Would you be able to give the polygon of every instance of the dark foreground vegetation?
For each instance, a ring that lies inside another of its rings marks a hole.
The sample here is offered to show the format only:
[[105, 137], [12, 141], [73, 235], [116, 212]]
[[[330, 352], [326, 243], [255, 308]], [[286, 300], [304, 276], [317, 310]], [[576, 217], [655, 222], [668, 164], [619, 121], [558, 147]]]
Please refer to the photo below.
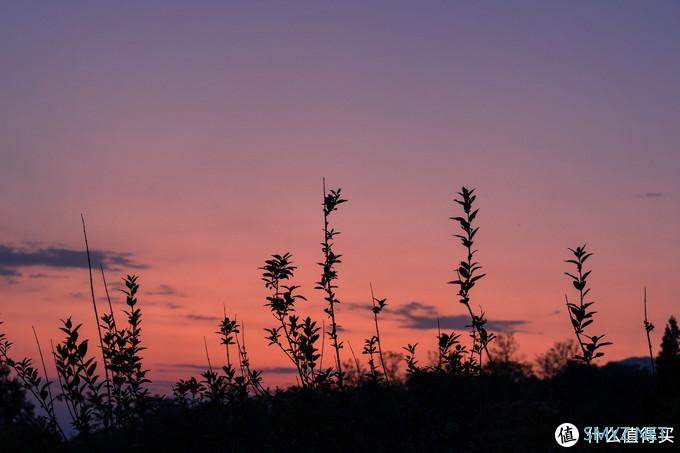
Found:
[[[555, 428], [565, 421], [582, 426], [660, 426], [677, 428], [680, 420], [680, 332], [673, 316], [665, 327], [659, 353], [653, 355], [652, 324], [645, 315], [640, 324], [641, 343], [649, 350], [649, 367], [631, 367], [618, 364], [596, 365], [610, 342], [592, 332], [595, 319], [589, 284], [588, 252], [585, 245], [570, 250], [568, 278], [574, 295], [563, 302], [575, 339], [559, 342], [530, 365], [517, 356], [513, 334], [487, 331], [485, 312], [472, 302], [472, 290], [484, 276], [475, 258], [477, 233], [474, 190], [462, 188], [456, 201], [463, 213], [454, 217], [463, 254], [450, 283], [456, 290], [458, 304], [470, 317], [468, 340], [461, 341], [461, 333], [438, 331], [431, 345], [422, 345], [431, 354], [425, 359], [416, 344], [406, 344], [400, 354], [383, 350], [380, 333], [380, 314], [390, 308], [387, 299], [376, 297], [371, 286], [371, 303], [367, 305], [374, 334], [366, 339], [359, 356], [345, 354], [336, 309], [341, 302], [337, 293], [340, 256], [335, 249], [336, 231], [330, 222], [333, 214], [344, 201], [339, 190], [324, 191], [321, 275], [316, 287], [324, 299], [327, 321], [299, 315], [306, 299], [294, 282], [296, 268], [289, 253], [277, 254], [264, 262], [261, 271], [273, 324], [265, 333], [270, 345], [286, 357], [295, 372], [297, 385], [284, 390], [264, 387], [261, 372], [252, 368], [246, 346], [244, 322], [224, 315], [217, 330], [225, 355], [217, 361], [206, 354], [208, 369], [199, 376], [180, 380], [173, 387], [172, 396], [152, 396], [148, 390], [147, 370], [143, 367], [142, 314], [138, 301], [139, 285], [136, 275], [124, 279], [127, 308], [117, 319], [110, 302], [101, 315], [96, 303], [91, 265], [90, 269], [92, 305], [99, 332], [95, 348], [78, 334], [82, 325], [68, 318], [61, 322], [62, 339], [45, 351], [35, 334], [39, 365], [28, 358], [13, 358], [12, 345], [0, 328], [0, 451], [229, 451], [448, 452], [559, 451], [554, 438]], [[588, 445], [582, 442], [575, 449], [608, 450], [635, 446], [615, 444]], [[669, 442], [646, 446], [663, 451], [679, 445]], [[56, 412], [64, 409], [71, 425], [67, 428]], [[104, 269], [99, 270], [106, 289]], [[90, 256], [85, 233], [88, 264]]]
[[[373, 452], [559, 451], [553, 437], [555, 427], [566, 421], [582, 426], [678, 426], [680, 401], [676, 383], [665, 385], [655, 381], [647, 371], [623, 365], [592, 366], [572, 365], [551, 379], [487, 374], [480, 377], [460, 376], [431, 372], [411, 377], [406, 383], [377, 384], [370, 382], [342, 388], [310, 389], [294, 388], [265, 395], [236, 397], [226, 402], [213, 402], [204, 396], [200, 401], [189, 402], [171, 398], [150, 398], [145, 414], [114, 430], [103, 430], [65, 442], [34, 418], [21, 398], [19, 384], [11, 381], [1, 381], [0, 442], [3, 451], [214, 451], [256, 452], [359, 451]], [[620, 445], [591, 445], [593, 451], [616, 450]], [[649, 451], [671, 449], [669, 444], [648, 446]], [[587, 448], [581, 443], [575, 450]]]

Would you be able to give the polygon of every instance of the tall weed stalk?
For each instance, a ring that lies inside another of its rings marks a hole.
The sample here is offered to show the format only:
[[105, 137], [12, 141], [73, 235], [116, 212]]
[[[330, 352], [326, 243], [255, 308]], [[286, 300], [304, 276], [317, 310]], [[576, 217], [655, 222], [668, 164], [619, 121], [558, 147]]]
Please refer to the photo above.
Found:
[[[460, 198], [453, 200], [463, 207], [464, 215], [450, 218], [458, 223], [463, 233], [453, 235], [459, 238], [466, 251], [465, 259], [461, 261], [456, 270], [457, 278], [449, 283], [458, 286], [459, 303], [463, 304], [467, 309], [471, 320], [471, 332], [472, 344], [469, 363], [470, 368], [481, 372], [484, 351], [493, 367], [493, 360], [488, 349], [488, 345], [495, 337], [493, 333], [489, 333], [484, 326], [487, 322], [483, 310], [478, 316], [471, 308], [470, 291], [485, 274], [479, 273], [481, 266], [473, 259], [477, 251], [474, 247], [475, 237], [480, 229], [473, 224], [480, 209], [474, 209], [474, 203], [476, 199], [475, 189], [467, 189], [464, 185], [458, 194]], [[478, 357], [478, 363], [474, 358], [475, 353]]]
[[564, 261], [574, 265], [576, 269], [575, 273], [565, 272], [565, 274], [572, 279], [572, 283], [574, 287], [578, 292], [578, 304], [570, 303], [567, 296], [565, 294], [567, 309], [576, 337], [581, 349], [581, 354], [577, 355], [575, 358], [587, 364], [591, 363], [593, 359], [604, 356], [603, 352], [599, 351], [600, 348], [613, 344], [610, 342], [602, 342], [603, 335], [589, 335], [585, 333], [585, 328], [594, 322], [593, 314], [597, 313], [589, 308], [595, 303], [585, 300], [590, 292], [587, 280], [592, 271], [585, 269], [585, 263], [592, 255], [592, 253], [587, 252], [585, 243], [583, 246], [573, 249], [569, 248], [574, 258]]
[[336, 282], [338, 277], [336, 266], [341, 263], [341, 255], [335, 253], [334, 248], [334, 238], [341, 233], [330, 226], [330, 217], [333, 212], [337, 211], [337, 207], [348, 200], [341, 199], [341, 189], [334, 190], [330, 189], [327, 193], [324, 178], [323, 183], [323, 194], [324, 236], [322, 244], [322, 251], [324, 258], [323, 263], [317, 263], [323, 268], [321, 279], [317, 284], [316, 289], [322, 290], [325, 294], [324, 300], [329, 304], [324, 310], [330, 319], [331, 323], [331, 328], [328, 334], [335, 353], [336, 369], [336, 376], [339, 387], [343, 385], [343, 375], [340, 354], [343, 345], [338, 338], [338, 326], [336, 321], [335, 306], [340, 303], [335, 292], [337, 288]]
[[102, 331], [99, 322], [99, 318], [95, 295], [92, 271], [92, 265], [88, 240], [85, 222], [83, 214], [81, 214], [81, 219], [86, 250], [90, 290], [91, 297], [95, 319], [101, 350], [104, 368], [106, 390], [108, 398], [103, 422], [105, 426], [109, 425], [111, 421], [112, 406], [111, 393], [111, 384], [109, 376], [109, 372], [106, 355], [104, 349], [104, 345]]
[[[377, 345], [378, 354], [383, 375], [385, 382], [389, 384], [389, 378], [384, 357], [380, 332], [378, 318], [378, 316], [387, 305], [387, 299], [385, 298], [380, 299], [375, 297], [372, 284], [369, 284], [372, 302], [372, 311], [374, 318], [375, 333], [374, 338]], [[365, 345], [369, 346], [368, 339]]]
[[645, 286], [644, 291], [644, 318], [643, 325], [645, 330], [647, 341], [650, 360], [650, 364], [652, 373], [655, 377], [656, 371], [655, 362], [652, 349], [651, 337], [651, 333], [654, 328], [654, 325], [648, 321], [647, 312], [647, 291]]

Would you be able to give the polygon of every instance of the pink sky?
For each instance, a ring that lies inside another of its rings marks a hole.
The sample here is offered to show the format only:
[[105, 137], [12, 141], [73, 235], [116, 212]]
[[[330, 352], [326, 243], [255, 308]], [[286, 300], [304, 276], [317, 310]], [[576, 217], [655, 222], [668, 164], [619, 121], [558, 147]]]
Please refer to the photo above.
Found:
[[[166, 2], [162, 4], [61, 8], [12, 5], [0, 19], [0, 52], [3, 77], [0, 83], [0, 246], [20, 252], [56, 247], [81, 251], [80, 212], [87, 217], [92, 249], [132, 254], [130, 259], [147, 267], [108, 273], [109, 281], [120, 281], [123, 272], [139, 273], [148, 365], [153, 379], [164, 381], [199, 373], [177, 365], [204, 364], [203, 335], [210, 341], [213, 362], [221, 358], [215, 321], [196, 317], [220, 317], [223, 304], [246, 323], [249, 348], [255, 368], [287, 366], [282, 353], [266, 345], [263, 329], [273, 325], [257, 269], [270, 254], [291, 251], [299, 268], [296, 280], [309, 300], [299, 310], [322, 320], [322, 295], [312, 287], [319, 277], [322, 176], [351, 200], [335, 215], [341, 264], [338, 318], [356, 352], [372, 329], [370, 313], [350, 308], [370, 304], [369, 281], [388, 302], [383, 328], [387, 349], [398, 350], [408, 342], [419, 342], [422, 362], [435, 346], [435, 330], [407, 329], [397, 313], [412, 301], [429, 305], [442, 317], [465, 314], [448, 282], [463, 251], [453, 235], [454, 193], [464, 184], [479, 189], [479, 258], [488, 275], [473, 292], [473, 305], [481, 304], [491, 321], [522, 320], [516, 334], [526, 359], [573, 335], [562, 303], [571, 283], [564, 275], [568, 249], [586, 242], [593, 253], [592, 295], [598, 311], [592, 330], [613, 340], [606, 359], [645, 355], [641, 292], [647, 287], [656, 345], [667, 316], [677, 312], [680, 290], [674, 282], [680, 262], [680, 178], [678, 8], [664, 3], [645, 9], [632, 3], [545, 8], [529, 3], [519, 8], [393, 3], [388, 11], [374, 6], [309, 4], [289, 7], [254, 4], [189, 9]], [[35, 355], [31, 326], [36, 325], [44, 345], [59, 338], [58, 320], [70, 314], [91, 334], [95, 333], [85, 268], [15, 266], [0, 262], [0, 317], [18, 355]], [[288, 378], [264, 373], [268, 383], [284, 382]]]

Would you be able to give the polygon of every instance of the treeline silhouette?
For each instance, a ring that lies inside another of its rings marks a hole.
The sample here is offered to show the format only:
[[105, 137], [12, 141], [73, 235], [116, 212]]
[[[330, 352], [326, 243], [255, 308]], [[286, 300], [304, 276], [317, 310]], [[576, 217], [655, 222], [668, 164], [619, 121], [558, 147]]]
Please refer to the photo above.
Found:
[[[610, 342], [591, 332], [595, 313], [590, 295], [588, 260], [592, 255], [584, 245], [570, 249], [568, 276], [576, 296], [572, 303], [565, 294], [565, 303], [575, 339], [558, 342], [531, 364], [519, 358], [513, 334], [488, 331], [485, 311], [472, 309], [473, 291], [485, 275], [475, 257], [478, 230], [475, 189], [462, 188], [454, 200], [463, 212], [451, 218], [460, 230], [455, 234], [463, 247], [450, 284], [457, 289], [457, 301], [469, 316], [469, 342], [460, 341], [463, 333], [437, 331], [426, 360], [417, 355], [417, 344], [405, 344], [402, 352], [384, 351], [380, 331], [380, 316], [389, 306], [387, 298], [376, 297], [371, 285], [372, 336], [366, 338], [359, 359], [348, 342], [351, 359], [342, 361], [345, 345], [338, 327], [338, 267], [343, 256], [336, 251], [337, 231], [330, 222], [344, 200], [340, 189], [327, 191], [324, 183], [320, 278], [315, 287], [324, 297], [326, 320], [300, 315], [299, 301], [307, 300], [294, 282], [296, 268], [290, 253], [273, 254], [260, 269], [274, 325], [266, 330], [266, 339], [285, 356], [295, 371], [296, 384], [284, 390], [265, 387], [261, 371], [253, 368], [247, 351], [244, 321], [226, 316], [226, 306], [217, 332], [224, 350], [223, 366], [214, 365], [206, 347], [207, 371], [174, 383], [171, 396], [152, 395], [143, 361], [142, 314], [138, 300], [138, 276], [124, 277], [126, 307], [122, 317], [114, 313], [103, 267], [99, 267], [108, 302], [108, 312], [100, 315], [96, 302], [91, 259], [84, 219], [83, 227], [93, 309], [97, 323], [99, 350], [93, 353], [88, 340], [80, 335], [81, 324], [68, 317], [61, 324], [62, 339], [47, 350], [57, 372], [49, 373], [43, 349], [34, 330], [40, 362], [37, 366], [30, 358], [13, 359], [10, 341], [0, 329], [0, 448], [4, 451], [272, 451], [295, 452], [318, 451], [558, 451], [552, 433], [561, 422], [592, 426], [676, 426], [680, 418], [680, 335], [675, 317], [671, 316], [664, 330], [660, 351], [654, 356], [651, 335], [654, 327], [646, 315], [647, 298], [645, 289], [641, 339], [648, 346], [650, 367], [637, 368], [618, 364], [596, 365]], [[60, 406], [68, 415], [71, 430], [65, 428], [57, 413]]]

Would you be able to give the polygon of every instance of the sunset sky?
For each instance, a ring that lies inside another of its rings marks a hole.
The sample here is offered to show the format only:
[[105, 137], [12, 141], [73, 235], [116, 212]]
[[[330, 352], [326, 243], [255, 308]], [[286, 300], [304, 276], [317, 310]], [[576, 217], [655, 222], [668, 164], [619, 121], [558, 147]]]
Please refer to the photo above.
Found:
[[[293, 378], [276, 370], [288, 366], [282, 353], [266, 344], [263, 329], [276, 324], [264, 304], [266, 292], [257, 269], [271, 253], [291, 252], [299, 269], [295, 281], [309, 301], [300, 303], [300, 312], [323, 320], [323, 294], [313, 289], [320, 272], [322, 229], [322, 177], [349, 200], [333, 218], [337, 252], [343, 254], [339, 285], [341, 337], [358, 352], [371, 330], [369, 282], [389, 304], [384, 313], [384, 342], [390, 351], [418, 341], [421, 363], [435, 347], [436, 319], [447, 329], [464, 330], [466, 312], [448, 282], [463, 252], [449, 217], [458, 214], [454, 193], [463, 185], [478, 188], [479, 259], [488, 275], [472, 292], [473, 307], [482, 306], [493, 327], [515, 331], [521, 354], [530, 361], [554, 342], [572, 337], [563, 293], [575, 294], [566, 276], [568, 248], [586, 243], [593, 252], [592, 296], [598, 313], [590, 331], [610, 338], [607, 361], [647, 354], [641, 314], [643, 287], [648, 288], [654, 344], [658, 345], [663, 324], [680, 306], [680, 8], [675, 2], [250, 2], [5, 2], [0, 9], [0, 316], [17, 356], [37, 356], [30, 325], [37, 329], [44, 346], [60, 339], [59, 320], [71, 314], [95, 338], [80, 217], [84, 213], [97, 264], [104, 263], [111, 286], [119, 288], [124, 273], [140, 274], [147, 365], [154, 380], [163, 383], [199, 373], [206, 363], [202, 338], [206, 336], [214, 364], [224, 359], [215, 333], [223, 305], [244, 322], [252, 363], [272, 386]], [[95, 281], [100, 304], [104, 287]]]

